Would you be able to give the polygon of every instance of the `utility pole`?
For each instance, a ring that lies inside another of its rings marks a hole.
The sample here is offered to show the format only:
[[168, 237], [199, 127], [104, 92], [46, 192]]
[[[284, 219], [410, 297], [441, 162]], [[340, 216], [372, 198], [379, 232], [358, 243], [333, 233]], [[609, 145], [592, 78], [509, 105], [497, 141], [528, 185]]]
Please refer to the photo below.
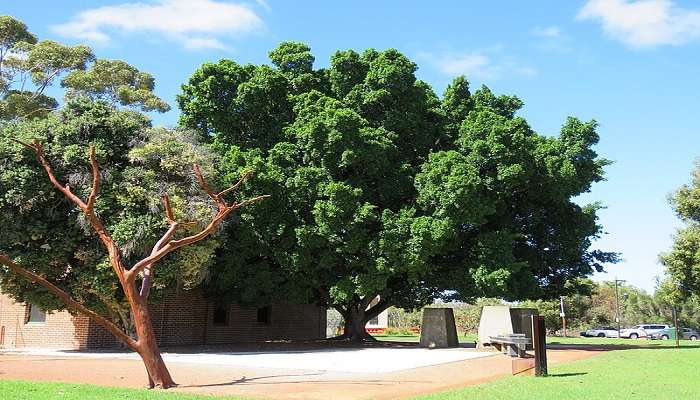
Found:
[[566, 337], [567, 335], [566, 321], [566, 317], [564, 305], [564, 297], [560, 295], [560, 316], [562, 319], [563, 332], [563, 336]]
[[619, 297], [618, 284], [626, 281], [624, 280], [620, 280], [616, 278], [615, 279], [615, 286], [616, 308], [616, 318], [617, 326], [618, 338], [620, 338], [621, 322], [620, 314], [619, 301]]

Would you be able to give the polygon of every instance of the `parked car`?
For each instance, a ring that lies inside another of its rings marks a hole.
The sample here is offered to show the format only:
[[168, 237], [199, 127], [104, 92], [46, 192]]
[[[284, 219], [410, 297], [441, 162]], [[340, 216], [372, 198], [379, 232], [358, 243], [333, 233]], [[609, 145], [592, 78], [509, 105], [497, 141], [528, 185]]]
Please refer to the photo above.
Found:
[[641, 324], [635, 326], [631, 328], [622, 329], [620, 332], [620, 337], [625, 338], [636, 339], [642, 337], [649, 337], [655, 333], [665, 329], [670, 328], [669, 325], [657, 324]]
[[683, 328], [681, 329], [684, 340], [685, 339], [686, 339], [694, 341], [699, 339], [700, 337], [700, 332], [690, 328]]
[[[657, 332], [651, 335], [651, 339], [667, 340], [671, 338], [675, 338], [675, 328], [670, 327]], [[682, 339], [690, 340], [694, 341], [700, 339], [700, 333], [694, 329], [686, 328], [681, 328]]]
[[588, 337], [597, 337], [618, 338], [618, 333], [616, 328], [610, 327], [596, 327], [580, 333], [581, 336]]

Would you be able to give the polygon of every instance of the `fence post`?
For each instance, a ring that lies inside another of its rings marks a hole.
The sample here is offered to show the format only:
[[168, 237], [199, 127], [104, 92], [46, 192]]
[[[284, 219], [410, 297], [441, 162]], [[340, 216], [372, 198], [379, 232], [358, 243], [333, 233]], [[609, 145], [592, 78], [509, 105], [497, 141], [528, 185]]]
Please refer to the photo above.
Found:
[[533, 344], [535, 359], [535, 376], [546, 376], [547, 374], [546, 336], [545, 321], [543, 316], [533, 315], [532, 320]]

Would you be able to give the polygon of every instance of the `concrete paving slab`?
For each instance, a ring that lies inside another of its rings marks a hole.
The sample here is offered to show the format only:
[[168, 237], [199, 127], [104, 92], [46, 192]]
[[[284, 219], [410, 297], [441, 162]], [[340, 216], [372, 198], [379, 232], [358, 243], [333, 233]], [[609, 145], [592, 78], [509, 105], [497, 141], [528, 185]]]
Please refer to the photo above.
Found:
[[[166, 363], [181, 363], [224, 367], [228, 366], [232, 367], [283, 369], [353, 373], [386, 373], [492, 356], [496, 353], [478, 351], [470, 349], [374, 348], [346, 349], [295, 351], [235, 352], [180, 353], [174, 352], [164, 352], [163, 357]], [[135, 353], [94, 351], [67, 351], [44, 349], [5, 350], [5, 354], [12, 353], [34, 356], [124, 359], [139, 359]]]

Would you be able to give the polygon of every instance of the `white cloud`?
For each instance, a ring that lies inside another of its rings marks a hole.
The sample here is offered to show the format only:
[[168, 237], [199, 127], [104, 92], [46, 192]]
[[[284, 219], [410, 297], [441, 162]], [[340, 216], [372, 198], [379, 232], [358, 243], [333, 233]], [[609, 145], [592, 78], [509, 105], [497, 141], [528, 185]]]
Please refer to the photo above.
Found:
[[548, 38], [555, 38], [560, 36], [562, 32], [560, 28], [556, 26], [549, 26], [547, 27], [535, 27], [533, 30], [533, 34], [537, 36]]
[[141, 32], [160, 34], [170, 39], [180, 41], [187, 49], [221, 49], [226, 47], [219, 38], [224, 35], [244, 34], [260, 29], [263, 24], [259, 16], [248, 6], [212, 0], [159, 0], [147, 3], [127, 3], [84, 10], [68, 22], [51, 27], [54, 31], [62, 35], [99, 44], [109, 44], [112, 32], [130, 33]]
[[621, 0], [588, 0], [577, 16], [581, 20], [591, 20], [598, 21], [602, 26], [605, 33], [611, 37], [634, 47], [653, 47], [661, 45], [680, 45], [696, 39], [700, 36], [700, 11], [681, 8], [677, 6], [670, 0], [641, 0], [637, 1]]
[[225, 50], [229, 48], [218, 39], [214, 38], [184, 38], [183, 44], [186, 49], [193, 50], [214, 49]]
[[441, 56], [438, 62], [439, 69], [444, 73], [452, 75], [476, 75], [489, 76], [493, 74], [493, 66], [490, 58], [481, 54], [465, 54], [463, 55], [453, 55]]
[[525, 76], [531, 76], [537, 74], [537, 70], [528, 66], [521, 65], [511, 58], [503, 56], [498, 49], [490, 51], [485, 51], [461, 53], [446, 53], [440, 54], [426, 53], [422, 53], [423, 57], [429, 59], [437, 68], [442, 74], [453, 76], [462, 75], [484, 79], [496, 79], [507, 74], [513, 74]]

